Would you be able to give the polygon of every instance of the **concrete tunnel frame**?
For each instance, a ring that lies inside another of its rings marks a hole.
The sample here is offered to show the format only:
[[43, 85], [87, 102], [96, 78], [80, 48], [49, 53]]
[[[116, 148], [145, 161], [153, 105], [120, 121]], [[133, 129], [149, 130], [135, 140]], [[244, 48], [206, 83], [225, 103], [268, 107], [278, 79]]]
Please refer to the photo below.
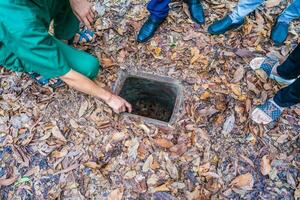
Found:
[[166, 87], [170, 87], [170, 91], [171, 90], [175, 93], [176, 97], [173, 108], [172, 113], [168, 121], [164, 121], [139, 115], [131, 113], [123, 113], [123, 115], [127, 116], [144, 121], [144, 122], [149, 123], [160, 126], [166, 127], [170, 127], [174, 124], [181, 113], [180, 111], [183, 109], [183, 99], [184, 101], [183, 93], [183, 89], [184, 89], [182, 84], [181, 81], [168, 77], [147, 73], [135, 71], [124, 70], [120, 70], [118, 74], [118, 78], [114, 86], [113, 90], [115, 94], [120, 95], [126, 81], [127, 80], [131, 78], [141, 79], [150, 81], [156, 84], [160, 84], [165, 86]]

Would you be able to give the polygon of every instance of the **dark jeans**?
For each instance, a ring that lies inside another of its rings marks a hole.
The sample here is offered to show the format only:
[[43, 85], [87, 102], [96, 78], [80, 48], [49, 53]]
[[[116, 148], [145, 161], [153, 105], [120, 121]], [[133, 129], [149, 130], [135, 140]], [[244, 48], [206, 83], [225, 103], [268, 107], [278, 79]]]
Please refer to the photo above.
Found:
[[293, 79], [297, 78], [295, 82], [288, 86], [278, 91], [274, 98], [275, 103], [282, 107], [289, 107], [297, 104], [300, 103], [300, 77], [299, 79], [300, 71], [300, 46], [299, 44], [288, 57], [283, 64], [280, 65], [277, 69], [278, 73], [282, 78], [287, 79]]

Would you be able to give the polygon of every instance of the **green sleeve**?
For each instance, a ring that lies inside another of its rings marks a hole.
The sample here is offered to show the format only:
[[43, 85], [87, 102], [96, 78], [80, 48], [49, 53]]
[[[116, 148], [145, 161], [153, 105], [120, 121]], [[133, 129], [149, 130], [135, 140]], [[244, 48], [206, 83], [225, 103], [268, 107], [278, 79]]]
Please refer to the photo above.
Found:
[[54, 38], [48, 33], [48, 31], [50, 20], [47, 9], [37, 6], [30, 1], [22, 1], [0, 0], [0, 40], [2, 36], [2, 43], [7, 47], [5, 48], [15, 54], [17, 58], [21, 60], [25, 72], [36, 72], [48, 78], [57, 77], [64, 75], [70, 70], [70, 67], [58, 45]]
[[66, 74], [71, 69], [65, 59], [63, 53], [59, 48], [56, 43], [54, 38], [47, 32], [34, 27], [19, 32], [11, 33], [13, 35], [12, 40], [5, 44], [17, 56], [24, 64], [25, 71], [30, 72], [36, 72], [48, 78], [58, 77]]

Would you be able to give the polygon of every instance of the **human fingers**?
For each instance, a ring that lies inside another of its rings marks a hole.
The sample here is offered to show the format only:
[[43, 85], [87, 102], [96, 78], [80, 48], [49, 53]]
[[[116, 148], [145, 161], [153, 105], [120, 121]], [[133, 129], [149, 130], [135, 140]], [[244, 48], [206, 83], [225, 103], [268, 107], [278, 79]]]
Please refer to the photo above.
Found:
[[94, 13], [97, 11], [93, 11], [95, 10], [91, 7], [89, 12], [89, 16], [90, 15], [92, 19], [94, 19], [96, 14]]
[[91, 29], [91, 25], [87, 17], [85, 17], [83, 19], [83, 23], [88, 27], [86, 28]]
[[94, 21], [92, 16], [89, 14], [88, 13], [87, 18], [90, 24], [93, 24]]
[[125, 100], [125, 105], [129, 113], [133, 112], [132, 111], [132, 107], [131, 104], [126, 101]]

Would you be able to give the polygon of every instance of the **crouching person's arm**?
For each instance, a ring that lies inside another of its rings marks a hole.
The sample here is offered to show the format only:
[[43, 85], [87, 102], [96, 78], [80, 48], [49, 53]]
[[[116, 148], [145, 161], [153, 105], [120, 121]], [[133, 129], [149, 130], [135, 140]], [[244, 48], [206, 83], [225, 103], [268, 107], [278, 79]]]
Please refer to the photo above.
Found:
[[96, 97], [101, 99], [105, 102], [117, 113], [126, 112], [126, 111], [131, 112], [132, 108], [130, 104], [125, 100], [120, 97], [115, 95], [108, 91], [102, 88], [93, 81], [79, 73], [71, 69], [68, 73], [60, 77], [64, 82], [75, 89], [79, 91]]

